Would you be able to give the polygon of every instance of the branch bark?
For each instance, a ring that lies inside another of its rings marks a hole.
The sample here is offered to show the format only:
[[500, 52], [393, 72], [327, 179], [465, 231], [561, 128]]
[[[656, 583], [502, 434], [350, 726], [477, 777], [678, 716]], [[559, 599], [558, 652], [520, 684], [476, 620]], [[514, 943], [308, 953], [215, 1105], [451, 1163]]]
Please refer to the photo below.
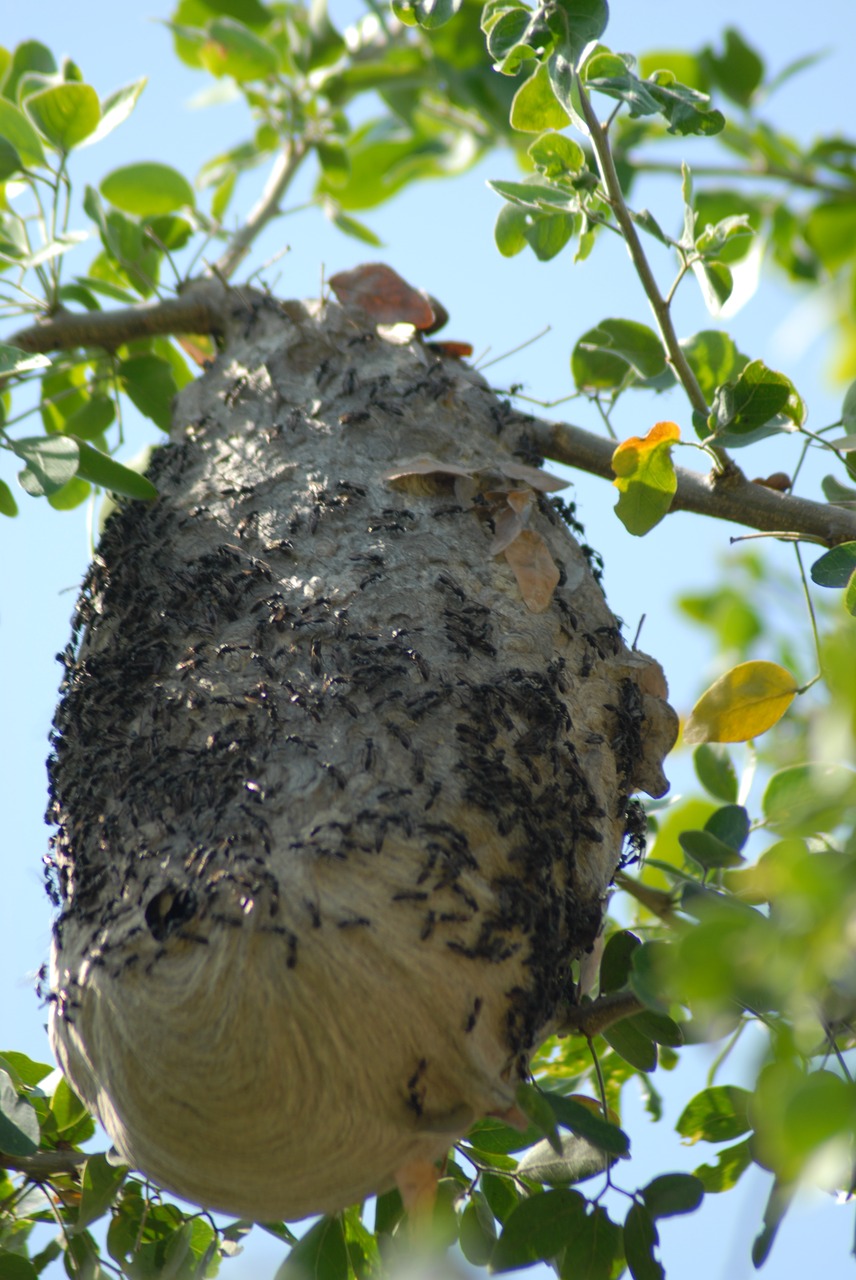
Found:
[[[799, 535], [831, 547], [843, 542], [856, 540], [856, 512], [849, 509], [778, 492], [748, 479], [739, 470], [705, 475], [677, 467], [678, 486], [670, 511], [687, 511], [717, 518], [772, 534]], [[533, 419], [526, 423], [526, 433], [534, 448], [544, 456], [609, 480], [614, 479], [611, 460], [615, 447], [614, 442], [573, 425]]]
[[[217, 279], [199, 279], [190, 282], [177, 298], [104, 312], [60, 315], [49, 321], [20, 330], [8, 339], [9, 344], [31, 353], [98, 345], [110, 350], [137, 337], [159, 334], [227, 332], [231, 309], [242, 296]], [[737, 469], [706, 475], [677, 467], [678, 485], [671, 510], [692, 512], [773, 534], [799, 535], [830, 547], [856, 539], [856, 511], [773, 491], [749, 480]], [[615, 443], [575, 425], [526, 418], [526, 432], [535, 448], [544, 456], [611, 481], [614, 477], [611, 464]]]
[[559, 1034], [577, 1034], [592, 1039], [616, 1023], [628, 1017], [643, 1011], [645, 1006], [632, 992], [617, 992], [604, 995], [589, 1004], [571, 1007], [566, 1011], [563, 1023], [559, 1030]]
[[76, 1151], [50, 1150], [52, 1151], [39, 1151], [29, 1156], [11, 1156], [0, 1152], [0, 1167], [16, 1172], [22, 1173], [34, 1181], [41, 1181], [56, 1175], [75, 1173], [89, 1158], [89, 1154]]
[[224, 332], [230, 292], [220, 280], [198, 279], [190, 282], [177, 297], [108, 311], [80, 313], [63, 312], [46, 321], [22, 329], [8, 337], [9, 344], [29, 353], [44, 353], [54, 350], [66, 350], [94, 345], [110, 350], [140, 337], [170, 334]]

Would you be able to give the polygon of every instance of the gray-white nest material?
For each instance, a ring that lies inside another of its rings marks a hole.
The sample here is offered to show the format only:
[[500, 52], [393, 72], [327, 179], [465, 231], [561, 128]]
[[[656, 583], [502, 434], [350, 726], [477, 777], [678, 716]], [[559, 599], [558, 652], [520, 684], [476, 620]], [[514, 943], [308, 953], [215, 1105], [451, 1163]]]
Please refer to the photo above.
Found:
[[[58, 914], [53, 949], [52, 1039], [63, 1067], [127, 1161], [175, 1193], [205, 1206], [263, 1220], [334, 1210], [390, 1185], [413, 1161], [438, 1159], [477, 1117], [508, 1112], [533, 1050], [550, 1034], [570, 996], [570, 962], [593, 944], [620, 855], [632, 790], [665, 791], [661, 762], [676, 733], [659, 666], [626, 646], [582, 552], [546, 494], [529, 486], [518, 454], [526, 423], [496, 398], [478, 374], [415, 338], [401, 346], [337, 305], [280, 304], [257, 297], [236, 312], [224, 354], [177, 399], [172, 443], [156, 452], [150, 472], [161, 498], [123, 506], [109, 520], [78, 604], [51, 758]], [[540, 613], [528, 606], [507, 556], [491, 554], [511, 492], [532, 539], [558, 568], [559, 582]], [[407, 460], [439, 459], [432, 475]]]

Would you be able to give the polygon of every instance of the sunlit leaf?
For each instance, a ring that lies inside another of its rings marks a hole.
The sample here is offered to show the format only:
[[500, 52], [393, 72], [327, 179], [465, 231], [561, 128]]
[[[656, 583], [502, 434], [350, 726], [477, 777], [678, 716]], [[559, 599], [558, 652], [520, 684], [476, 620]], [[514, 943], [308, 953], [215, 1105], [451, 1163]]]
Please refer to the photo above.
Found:
[[35, 1111], [27, 1099], [19, 1095], [8, 1072], [0, 1069], [0, 1151], [11, 1156], [25, 1156], [33, 1154], [38, 1148], [40, 1129], [38, 1119]]
[[680, 431], [676, 424], [669, 422], [659, 422], [643, 437], [630, 437], [617, 447], [612, 456], [612, 468], [616, 476], [614, 483], [621, 495], [615, 509], [618, 516], [631, 534], [642, 536], [657, 524], [669, 510], [677, 485], [677, 478], [670, 452], [671, 447], [680, 437]]
[[19, 374], [33, 370], [46, 368], [50, 366], [51, 362], [49, 358], [41, 354], [25, 352], [19, 348], [0, 342], [0, 377], [5, 377], [12, 374]]
[[53, 86], [31, 95], [26, 99], [25, 110], [45, 138], [62, 152], [69, 151], [94, 132], [100, 121], [101, 110], [97, 92], [89, 85], [71, 82]]
[[706, 1193], [718, 1193], [731, 1189], [752, 1163], [752, 1155], [750, 1141], [746, 1139], [741, 1142], [720, 1152], [715, 1164], [704, 1164], [695, 1170], [695, 1176], [702, 1184]]
[[77, 472], [79, 461], [79, 447], [75, 441], [63, 436], [27, 438], [16, 440], [12, 446], [16, 454], [28, 464], [19, 474], [19, 482], [26, 492], [35, 497], [45, 496], [59, 489]]
[[275, 46], [259, 37], [244, 24], [229, 17], [218, 17], [209, 23], [206, 30], [206, 38], [199, 51], [199, 57], [202, 63], [211, 74], [217, 76], [229, 75], [240, 83], [263, 79], [277, 71], [279, 66], [279, 60]]
[[699, 699], [685, 725], [683, 738], [687, 745], [708, 742], [742, 742], [764, 733], [785, 714], [798, 691], [798, 686], [792, 675], [778, 664], [766, 661], [750, 661], [738, 665], [714, 682]]
[[684, 1109], [676, 1124], [677, 1132], [691, 1143], [703, 1140], [714, 1143], [728, 1141], [749, 1131], [752, 1127], [749, 1118], [749, 1106], [752, 1095], [748, 1090], [735, 1086], [712, 1086], [698, 1093]]
[[105, 198], [124, 212], [140, 216], [164, 214], [183, 207], [194, 205], [193, 189], [183, 175], [169, 165], [156, 162], [146, 162], [123, 166], [112, 171], [101, 182], [100, 189]]
[[45, 159], [43, 148], [37, 132], [22, 110], [4, 97], [0, 97], [0, 137], [4, 138], [14, 149], [25, 165], [36, 167], [44, 165]]
[[570, 118], [556, 98], [550, 79], [547, 63], [541, 63], [529, 79], [522, 84], [515, 94], [511, 110], [510, 121], [513, 128], [524, 132], [539, 133], [546, 129], [562, 129], [570, 123]]
[[762, 799], [762, 807], [766, 821], [773, 829], [789, 835], [811, 835], [821, 831], [831, 831], [851, 817], [856, 808], [856, 772], [842, 765], [832, 764], [808, 763], [786, 767], [773, 774], [768, 783]]

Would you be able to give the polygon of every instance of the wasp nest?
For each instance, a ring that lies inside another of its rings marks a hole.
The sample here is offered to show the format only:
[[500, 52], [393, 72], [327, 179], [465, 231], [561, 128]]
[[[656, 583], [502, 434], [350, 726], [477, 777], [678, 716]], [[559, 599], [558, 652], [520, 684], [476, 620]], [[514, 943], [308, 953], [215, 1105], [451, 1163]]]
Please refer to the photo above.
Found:
[[628, 796], [637, 788], [663, 794], [662, 760], [676, 733], [659, 666], [626, 646], [583, 553], [549, 497], [553, 481], [519, 452], [526, 421], [497, 399], [477, 373], [416, 337], [398, 343], [341, 305], [280, 304], [258, 298], [237, 314], [224, 354], [177, 399], [172, 441], [153, 455], [157, 502], [124, 504], [109, 520], [78, 603], [50, 760], [59, 912], [53, 946], [52, 1036], [63, 1069], [105, 1126], [123, 1160], [190, 1201], [265, 1220], [334, 1210], [387, 1186], [415, 1161], [438, 1159], [477, 1117], [508, 1113], [532, 1052], [553, 1030], [572, 995], [569, 964], [594, 942], [628, 823]]

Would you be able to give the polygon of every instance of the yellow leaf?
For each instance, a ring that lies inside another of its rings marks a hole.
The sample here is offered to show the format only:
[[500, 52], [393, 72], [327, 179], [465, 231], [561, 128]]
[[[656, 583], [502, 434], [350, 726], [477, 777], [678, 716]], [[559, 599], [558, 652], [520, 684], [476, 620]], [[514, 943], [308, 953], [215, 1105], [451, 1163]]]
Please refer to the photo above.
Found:
[[759, 736], [775, 724], [786, 712], [799, 689], [793, 677], [783, 666], [767, 661], [750, 661], [738, 665], [714, 682], [696, 704], [684, 728], [683, 742], [688, 745], [710, 742], [740, 742]]
[[677, 485], [677, 479], [670, 452], [671, 446], [680, 439], [680, 429], [674, 422], [658, 422], [644, 437], [633, 436], [621, 443], [613, 453], [611, 463], [616, 478], [613, 482], [621, 494], [615, 510], [629, 532], [636, 536], [642, 536], [657, 524], [669, 510]]

